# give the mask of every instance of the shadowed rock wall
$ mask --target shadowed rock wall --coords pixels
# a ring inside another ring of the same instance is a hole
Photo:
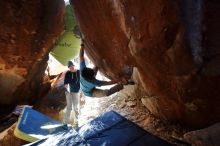
[[[196,127],[207,125],[220,120],[220,100],[218,100],[220,93],[219,87],[220,81],[219,55],[220,37],[218,32],[220,27],[219,19],[220,13],[220,2],[216,0],[212,1],[204,0],[193,1],[189,0],[181,0],[177,1],[169,0],[115,0],[111,1],[95,0],[91,1],[83,0],[72,0],[75,13],[85,40],[88,47],[86,51],[95,64],[108,76],[112,78],[118,78],[122,76],[124,68],[131,66],[137,67],[140,75],[142,85],[145,90],[145,94],[152,98],[146,100],[150,111],[155,115],[163,119],[167,119],[173,121],[178,121]]]
[[[45,70],[47,65],[48,55],[49,51],[56,39],[61,33],[63,30],[63,25],[64,3],[62,0],[40,0],[36,1],[16,0],[1,0],[0,3],[0,50],[0,98],[1,112],[6,109],[7,105],[17,104],[23,102],[30,102],[36,100],[40,96],[43,86],[42,82]]]

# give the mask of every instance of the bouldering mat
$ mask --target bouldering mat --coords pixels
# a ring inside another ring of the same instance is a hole
[[[72,32],[65,31],[55,44],[54,48],[51,50],[50,54],[58,61],[62,64],[66,66],[68,61],[73,59],[74,58],[79,54],[80,44],[81,43],[80,39],[76,38]]]
[[[60,122],[52,119],[41,113],[27,106],[25,106],[19,118],[18,123],[14,131],[14,135],[17,137],[26,141],[33,142],[50,136],[51,134],[65,131],[68,129],[67,125],[62,125],[64,124]]]
[[[134,123],[128,120],[117,113],[112,111],[106,113],[77,129],[77,132],[72,129],[62,132],[53,135],[48,138],[38,141],[34,143],[28,144],[28,146],[48,146],[46,145],[55,146],[92,146],[172,146],[169,143],[149,133]]]
[[[77,56],[78,56],[80,47],[81,40],[77,36],[75,33],[74,29],[78,26],[77,25],[75,18],[73,14],[72,6],[71,5],[67,5],[65,8],[64,22],[65,26],[65,30],[64,32],[57,41],[54,46],[50,52],[51,55],[59,62],[63,65],[65,66],[69,60],[71,60]]]

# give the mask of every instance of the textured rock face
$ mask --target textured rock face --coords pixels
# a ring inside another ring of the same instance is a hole
[[[194,146],[219,146],[220,144],[219,138],[220,130],[220,123],[217,123],[207,128],[194,131],[189,132],[185,134],[184,135],[184,140]]]
[[[220,94],[219,86],[220,82],[219,54],[220,40],[219,42],[220,35],[219,31],[220,23],[219,19],[220,13],[220,2],[216,0],[212,1],[204,0],[193,1],[189,0],[171,1],[173,0],[125,0],[119,0],[109,1],[95,0],[91,1],[83,0],[73,0],[73,6],[88,48],[86,50],[90,57],[102,70],[108,76],[115,78],[123,77],[123,70],[129,66],[134,66],[138,69],[143,87],[146,91],[146,95],[157,98],[148,98],[147,103],[151,107],[151,112],[160,118],[177,121],[194,126],[202,126],[210,124],[220,120],[220,101],[218,98]]]
[[[0,104],[2,109],[4,107],[1,105],[7,105],[16,104],[23,101],[28,102],[35,100],[39,97],[42,90],[43,85],[42,81],[47,64],[48,54],[54,42],[63,30],[63,24],[64,2],[61,0],[40,0],[36,1],[16,0],[2,0],[0,3],[0,22],[1,20],[0,27]],[[0,110],[3,112],[3,109]]]

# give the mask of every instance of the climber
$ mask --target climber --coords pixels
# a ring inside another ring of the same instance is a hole
[[[80,77],[81,89],[84,94],[85,95],[91,97],[101,97],[108,96],[123,89],[123,85],[124,85],[128,84],[127,80],[124,79],[120,80],[105,81],[97,80],[95,77],[98,70],[98,68],[96,67],[93,69],[86,67],[85,63],[84,54],[84,47],[85,47],[83,43],[81,44],[80,55]],[[97,87],[108,85],[114,85],[112,84],[117,84],[111,88],[107,90],[98,89],[95,87],[99,86]]]
[[[75,69],[75,67],[72,61],[68,61],[68,67],[69,69],[66,73],[64,79],[64,85],[67,90],[65,93],[66,94],[66,98],[67,106],[66,111],[64,116],[64,120],[63,122],[67,124],[68,123],[70,123],[70,114],[73,106],[75,114],[75,117],[76,121],[74,121],[76,125],[78,124],[77,119],[78,121],[79,109],[79,98],[80,80],[80,74],[79,70]]]

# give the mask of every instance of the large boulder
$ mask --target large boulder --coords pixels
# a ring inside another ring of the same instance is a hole
[[[87,46],[86,51],[92,60],[105,74],[111,78],[119,78],[123,76],[125,68],[136,66],[139,72],[142,86],[145,90],[145,94],[151,97],[157,97],[144,100],[150,105],[152,113],[161,118],[176,121],[196,127],[200,127],[211,124],[220,120],[220,100],[218,99],[220,95],[220,69],[219,65],[220,57],[220,35],[219,31],[220,23],[219,19],[220,15],[220,1],[197,0],[199,1],[183,0],[176,1],[170,0],[119,0],[109,1],[95,0],[91,1],[85,0],[71,0],[79,25]]]
[[[8,105],[13,105],[21,103],[29,103],[37,100],[37,98],[41,96],[41,91],[43,91],[43,79],[45,70],[47,66],[48,55],[50,50],[55,42],[58,36],[62,33],[63,29],[64,1],[62,0],[39,0],[35,1],[17,0],[0,0],[0,17],[1,21],[0,26],[0,102],[1,112],[6,112],[7,107],[11,107]]]

